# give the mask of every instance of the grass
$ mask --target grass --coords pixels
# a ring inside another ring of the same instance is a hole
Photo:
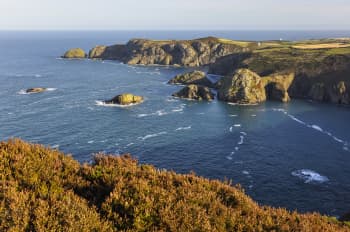
[[[259,205],[250,199],[239,186],[199,177],[194,174],[181,175],[170,171],[161,171],[149,165],[140,164],[129,155],[115,156],[97,155],[92,165],[80,164],[72,158],[58,151],[38,145],[30,144],[16,139],[0,143],[0,231],[350,231],[347,225],[332,218],[315,213],[301,214],[283,209]]]

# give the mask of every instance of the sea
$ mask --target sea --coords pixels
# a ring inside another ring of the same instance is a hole
[[[192,172],[211,179],[232,180],[233,184],[239,184],[247,194],[260,204],[286,208],[300,212],[319,212],[337,217],[350,210],[350,107],[294,99],[289,103],[272,102],[250,106],[235,105],[215,100],[211,102],[181,100],[170,96],[183,87],[166,84],[176,74],[194,70],[190,68],[159,66],[130,66],[117,61],[83,60],[66,60],[59,57],[69,48],[80,47],[87,51],[96,45],[109,45],[126,42],[132,38],[169,39],[190,39],[211,36],[240,40],[298,40],[343,37],[350,37],[350,31],[0,31],[0,140],[19,138],[30,142],[43,144],[71,155],[81,162],[91,163],[95,154],[100,153],[119,155],[129,153],[141,163],[151,164],[158,168],[184,173]],[[103,101],[122,93],[131,93],[144,96],[145,100],[142,104],[126,107],[104,105]],[[26,94],[25,89],[33,87],[47,87],[48,91],[38,94]]]

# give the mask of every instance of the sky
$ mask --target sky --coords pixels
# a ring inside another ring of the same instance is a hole
[[[242,0],[137,0],[16,0],[0,0],[0,30],[350,30],[350,0]]]

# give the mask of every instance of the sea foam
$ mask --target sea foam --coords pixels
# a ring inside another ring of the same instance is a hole
[[[306,169],[300,169],[302,170],[298,170],[291,172],[292,176],[298,177],[304,181],[304,183],[321,183],[328,182],[329,180],[326,176],[322,176],[322,175],[312,170]]]

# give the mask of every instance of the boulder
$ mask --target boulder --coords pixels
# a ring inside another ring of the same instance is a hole
[[[289,93],[288,95],[288,90],[292,83],[294,79],[295,74],[293,73],[289,73],[285,74],[281,73],[276,73],[269,76],[263,77],[264,83],[265,81],[265,86],[267,97],[267,99],[272,100],[277,100],[283,102],[289,102],[290,100]]]
[[[218,96],[219,100],[235,103],[242,104],[255,104],[263,102],[266,100],[265,83],[259,75],[247,69],[237,69],[233,76],[223,77],[220,81],[219,85]]]
[[[115,104],[126,105],[137,104],[143,102],[143,100],[144,100],[142,96],[136,96],[132,94],[128,93],[123,93],[125,94],[118,95],[113,98],[104,102],[107,104]]]
[[[37,87],[35,88],[30,88],[26,90],[26,93],[39,93],[44,92],[48,89],[47,88]]]
[[[209,101],[214,99],[214,95],[208,87],[199,85],[194,85],[192,84],[185,87],[178,92],[173,94],[172,96],[173,96],[186,99],[201,100],[207,100]]]
[[[86,58],[87,56],[84,50],[80,48],[75,48],[68,50],[62,57],[62,58],[75,59],[73,58],[79,59]]]
[[[188,85],[192,84],[206,86],[210,88],[214,86],[212,82],[207,78],[206,73],[205,73],[201,71],[194,71],[192,72],[186,73],[178,75],[171,79],[168,83],[169,84],[181,84]]]

